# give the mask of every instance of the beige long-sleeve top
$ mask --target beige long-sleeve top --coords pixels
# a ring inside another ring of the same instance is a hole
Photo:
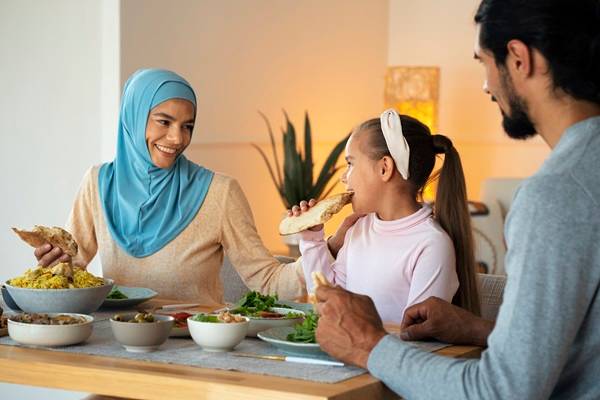
[[[249,204],[238,182],[233,178],[216,173],[203,204],[196,216],[178,236],[154,254],[143,258],[136,258],[126,253],[113,239],[106,225],[104,212],[98,192],[98,165],[86,172],[66,227],[73,235],[79,246],[79,252],[73,263],[86,266],[98,252],[100,257],[104,277],[114,279],[117,285],[147,287],[158,292],[161,297],[210,305],[223,303],[223,287],[219,275],[225,252],[246,285],[251,289],[270,294],[277,293],[280,299],[294,299],[305,294],[305,284],[300,261],[289,264],[280,264],[264,246],[257,232]]]

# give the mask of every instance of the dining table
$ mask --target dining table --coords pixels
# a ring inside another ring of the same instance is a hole
[[[304,399],[381,399],[398,397],[382,383],[368,372],[337,383],[325,383],[229,370],[212,369],[186,365],[119,358],[9,345],[0,345],[0,381],[8,383],[60,389],[133,399],[218,399],[222,400],[233,399]],[[436,351],[441,356],[460,358],[475,358],[480,356],[482,348],[475,346],[458,346],[452,345]],[[154,299],[142,305],[146,309],[155,309],[167,304],[178,303],[168,299]],[[193,311],[210,312],[223,306],[194,306]],[[386,324],[386,329],[391,333],[399,333],[399,326],[392,324]]]

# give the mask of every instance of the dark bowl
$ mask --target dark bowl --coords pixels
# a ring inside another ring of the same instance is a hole
[[[2,297],[4,302],[7,307],[11,309],[16,311],[20,311],[21,310],[15,302],[5,286],[3,284],[1,287]]]

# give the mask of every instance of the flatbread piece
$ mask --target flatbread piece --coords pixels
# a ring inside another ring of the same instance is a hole
[[[353,195],[352,191],[343,193],[332,196],[321,201],[316,204],[307,211],[298,216],[288,216],[282,220],[279,226],[279,233],[282,235],[287,235],[300,232],[312,227],[325,223],[335,214],[341,210],[346,204],[350,203]]]
[[[73,257],[78,254],[78,245],[69,232],[59,227],[48,227],[36,225],[31,231],[17,229],[16,227],[11,229],[24,241],[33,247],[39,247],[47,243],[60,248],[67,254]]]

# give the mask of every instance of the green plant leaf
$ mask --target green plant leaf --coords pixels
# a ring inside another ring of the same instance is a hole
[[[303,167],[304,183],[304,187],[309,193],[304,193],[305,196],[309,195],[312,190],[310,190],[313,185],[313,167],[312,142],[312,137],[310,121],[307,112],[305,112],[305,119],[304,142],[304,160]],[[309,200],[309,197],[305,197],[304,200]]]
[[[258,112],[266,123],[273,153],[275,168],[274,168],[277,174],[276,187],[281,188],[283,182],[282,181],[281,170],[278,156],[274,137],[272,129],[270,122],[263,112],[259,111]]]
[[[327,158],[320,172],[318,179],[314,186],[312,194],[315,199],[318,200],[326,185],[336,172],[336,164],[339,157],[345,147],[346,143],[350,136],[350,133],[346,137],[336,144]]]

